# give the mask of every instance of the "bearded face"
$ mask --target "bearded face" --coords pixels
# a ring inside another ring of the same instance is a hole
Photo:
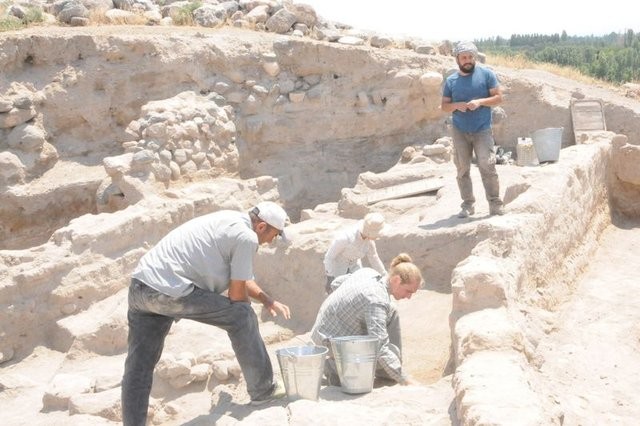
[[[475,56],[471,53],[464,52],[458,55],[456,59],[459,68],[461,72],[465,74],[469,74],[473,72],[475,67]]]

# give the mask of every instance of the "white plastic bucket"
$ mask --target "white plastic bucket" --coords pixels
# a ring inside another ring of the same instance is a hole
[[[378,338],[373,336],[344,336],[340,337],[331,338],[332,351],[335,359],[337,369],[341,384],[341,390],[346,393],[350,394],[369,393],[373,388],[379,345]]]
[[[320,387],[324,369],[324,362],[329,349],[323,346],[312,346],[301,346],[278,349],[276,353],[288,398],[291,402],[299,399],[318,400]]]
[[[539,162],[558,161],[562,142],[563,127],[559,128],[547,128],[534,131],[531,136]]]
[[[531,138],[518,138],[517,143],[516,149],[516,153],[517,157],[516,162],[518,166],[535,166],[539,165],[539,161]]]

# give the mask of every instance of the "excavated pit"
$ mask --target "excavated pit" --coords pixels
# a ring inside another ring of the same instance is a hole
[[[293,245],[261,248],[256,263],[256,276],[268,291],[292,308],[293,321],[268,321],[270,348],[309,330],[324,296],[322,257],[335,230],[373,210],[384,213],[392,229],[377,242],[384,263],[400,252],[409,252],[425,276],[426,286],[413,300],[400,302],[408,370],[427,385],[463,366],[474,349],[465,346],[477,332],[454,329],[480,311],[493,308],[522,328],[525,339],[537,340],[541,319],[538,309],[552,309],[570,293],[573,282],[593,252],[601,231],[612,224],[612,217],[640,218],[640,182],[631,164],[638,155],[638,106],[624,99],[607,105],[609,131],[595,135],[583,145],[574,145],[567,102],[574,95],[597,96],[603,93],[559,78],[556,86],[540,84],[533,72],[497,70],[507,92],[503,118],[496,126],[496,143],[512,151],[517,138],[543,127],[564,127],[561,161],[536,168],[498,166],[508,214],[498,218],[489,217],[476,169],[474,177],[478,207],[478,216],[468,222],[454,218],[459,202],[449,148],[432,155],[421,149],[447,136],[447,117],[439,112],[440,90],[420,82],[427,73],[443,74],[454,65],[450,57],[419,55],[408,51],[349,47],[240,30],[172,32],[159,28],[128,35],[103,34],[104,30],[70,28],[3,37],[2,44],[13,47],[14,55],[3,57],[0,93],[16,104],[26,96],[33,115],[23,123],[2,129],[4,139],[21,126],[42,128],[45,134],[39,150],[0,145],[23,162],[10,161],[14,173],[3,172],[0,211],[0,293],[2,333],[1,362],[15,366],[42,347],[67,355],[60,368],[76,359],[121,356],[126,348],[125,297],[128,276],[141,255],[171,229],[194,216],[223,208],[249,208],[257,199],[281,200],[292,218]],[[358,202],[359,195],[426,177],[441,180],[442,190],[370,204]],[[185,328],[193,352],[208,348],[194,342],[208,331]],[[180,351],[180,331],[176,331],[166,351]],[[456,401],[459,411],[472,405],[461,390]],[[196,104],[194,116],[180,115],[186,104]],[[271,76],[265,63],[278,62],[279,73]],[[176,393],[162,382],[156,396]],[[194,144],[205,132],[213,142]],[[465,372],[462,368],[457,389],[464,389]],[[414,152],[408,160],[404,155],[409,146]]]

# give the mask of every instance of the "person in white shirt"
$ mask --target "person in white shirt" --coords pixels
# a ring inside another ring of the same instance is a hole
[[[386,275],[387,272],[378,254],[375,241],[385,227],[385,217],[379,213],[369,213],[356,224],[339,231],[332,242],[324,258],[326,281],[325,289],[328,295],[332,292],[331,283],[336,277],[354,272],[362,267],[362,258],[366,256],[371,267],[382,275]]]

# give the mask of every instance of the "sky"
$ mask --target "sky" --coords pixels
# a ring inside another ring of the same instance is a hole
[[[447,39],[452,41],[469,40],[499,36],[508,38],[513,34],[561,34],[563,30],[569,35],[605,35],[613,32],[622,33],[631,28],[635,33],[640,32],[640,2],[636,0],[602,0],[598,1],[552,0],[515,1],[479,0],[436,0],[295,0],[294,3],[305,3],[311,5],[319,15],[330,21],[345,23],[359,29],[372,30],[380,34],[395,35],[409,35],[432,41]]]

